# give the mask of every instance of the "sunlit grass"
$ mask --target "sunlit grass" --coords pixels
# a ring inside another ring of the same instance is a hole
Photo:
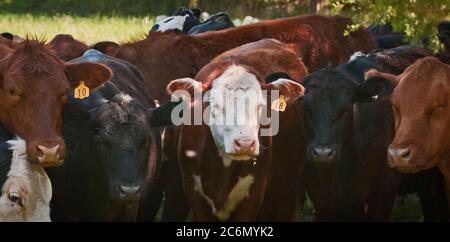
[[[0,14],[0,32],[10,32],[24,37],[28,34],[35,35],[39,37],[44,37],[49,40],[53,38],[56,34],[71,34],[77,39],[90,44],[105,40],[120,42],[124,42],[142,35],[150,29],[154,21],[154,17],[107,17],[103,16],[77,17],[65,15],[49,16],[36,16],[28,14]]]

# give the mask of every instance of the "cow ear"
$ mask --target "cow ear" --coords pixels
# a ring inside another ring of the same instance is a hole
[[[172,112],[177,106],[182,105],[182,101],[178,101],[176,102],[169,102],[158,107],[149,109],[149,115],[150,125],[151,127],[168,126],[173,126],[174,124],[172,121]]]
[[[265,79],[266,84],[271,83],[279,79],[284,78],[282,79],[294,80],[294,79],[290,77],[287,73],[283,72],[277,72],[269,74]]]
[[[284,95],[287,100],[292,99],[299,97],[303,97],[304,95],[305,89],[302,85],[297,82],[290,79],[282,78],[280,78],[276,80],[271,82],[266,85],[266,88],[270,90],[278,90],[280,95]]]
[[[195,17],[200,20],[201,14],[202,11],[200,9],[194,8],[195,9],[190,9]]]
[[[90,62],[82,62],[84,63],[70,64],[66,64],[65,69],[65,73],[68,79],[69,83],[72,88],[76,88],[80,83],[82,80],[85,85],[91,89],[97,88],[106,82],[110,80],[112,76],[112,72],[109,68],[104,65]]]
[[[373,101],[377,99],[384,99],[388,98],[398,83],[398,76],[393,75],[388,73],[383,73],[373,69],[366,72],[365,76],[365,80],[358,88],[357,92],[356,101],[360,102],[364,102]]]
[[[5,33],[1,33],[0,36],[1,36],[6,39],[10,41],[12,41],[14,39],[14,35],[8,32],[3,32]]]
[[[167,87],[167,90],[169,94],[178,99],[181,98],[186,98],[186,95],[189,94],[191,98],[195,92],[202,92],[203,88],[202,83],[195,80],[191,78],[180,78],[182,79],[177,79],[170,82]]]
[[[91,48],[99,51],[103,53],[104,54],[111,56],[115,56],[117,53],[120,47],[117,43],[109,41],[101,41],[103,42],[99,42],[93,45]]]

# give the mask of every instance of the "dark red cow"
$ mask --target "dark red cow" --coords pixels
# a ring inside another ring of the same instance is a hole
[[[72,91],[82,80],[89,88],[94,89],[111,78],[111,71],[103,65],[91,63],[69,64],[63,62],[44,46],[43,42],[28,39],[0,61],[0,120],[8,130],[26,140],[27,144],[27,151],[30,162],[39,163],[45,166],[61,165],[65,155],[65,145],[61,135],[61,115],[63,106],[67,100],[67,91]]]
[[[302,134],[303,127],[301,110],[295,105],[289,105],[284,112],[275,112],[280,115],[280,123],[264,126],[259,123],[265,113],[270,114],[270,95],[264,94],[263,90],[277,90],[289,100],[294,100],[303,95],[303,88],[298,82],[278,77],[279,73],[286,73],[281,76],[291,76],[298,81],[308,73],[303,63],[294,52],[278,41],[272,40],[261,40],[228,51],[214,59],[199,72],[195,79],[185,78],[172,81],[168,87],[169,92],[176,96],[179,90],[209,95],[203,106],[201,100],[194,100],[190,102],[192,109],[201,108],[209,118],[209,124],[185,124],[179,129],[178,156],[180,160],[185,194],[197,221],[234,221],[275,220],[288,221],[293,220],[306,148],[298,144],[305,144]],[[220,121],[230,118],[230,113],[236,113],[237,121],[222,125]],[[273,137],[261,135],[264,128],[277,135]],[[240,109],[233,105],[234,100],[243,104],[244,109]],[[274,80],[266,85],[264,78],[271,75]],[[292,136],[293,132],[299,135]]]
[[[311,72],[330,63],[336,65],[344,61],[353,53],[357,51],[367,52],[377,47],[371,33],[362,27],[345,37],[343,32],[352,21],[348,18],[337,16],[303,15],[301,16],[263,21],[258,23],[217,31],[209,32],[192,36],[178,34],[169,32],[163,33],[149,33],[145,39],[124,44],[118,48],[110,45],[103,45],[103,48],[110,47],[107,51],[101,48],[95,48],[101,51],[127,61],[135,65],[142,71],[151,95],[163,103],[170,99],[165,90],[170,80],[186,77],[194,77],[200,69],[216,56],[226,51],[239,46],[266,38],[274,38],[289,45],[303,61]]]

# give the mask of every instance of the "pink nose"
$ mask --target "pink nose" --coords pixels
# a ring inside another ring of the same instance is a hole
[[[256,148],[256,141],[255,139],[247,138],[239,138],[234,140],[234,147],[237,154],[253,154]]]
[[[410,166],[410,162],[412,158],[412,154],[411,149],[407,147],[405,148],[390,147],[388,150],[388,159],[391,166],[393,167]]]

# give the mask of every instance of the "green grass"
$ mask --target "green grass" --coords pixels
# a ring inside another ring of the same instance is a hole
[[[45,37],[48,41],[58,34],[70,34],[79,40],[91,44],[101,41],[107,40],[117,42],[125,42],[142,35],[148,32],[154,22],[154,17],[107,17],[103,16],[79,17],[65,15],[47,16],[36,16],[28,14],[0,14],[0,32],[10,32],[24,37],[28,34],[35,35],[39,37]]]

